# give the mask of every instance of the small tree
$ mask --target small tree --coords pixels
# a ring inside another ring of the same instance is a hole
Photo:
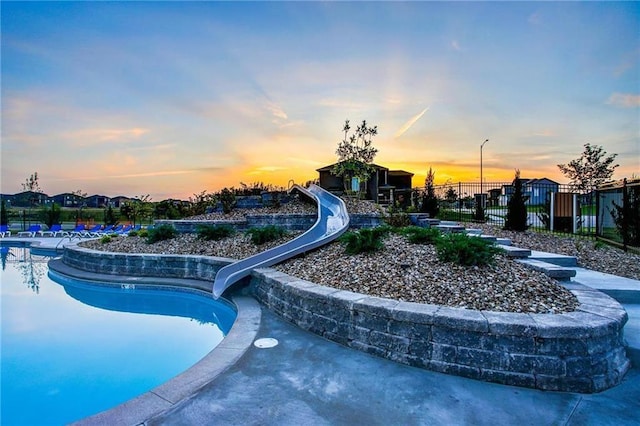
[[[109,205],[104,211],[104,221],[105,225],[115,225],[118,221],[114,211],[111,205]]]
[[[514,183],[514,192],[508,203],[507,214],[506,216],[504,229],[522,232],[528,228],[527,221],[527,211],[525,203],[525,200],[522,188],[522,182],[520,178],[520,170],[516,169]]]
[[[364,119],[361,125],[357,126],[355,133],[349,136],[350,125],[347,119],[343,128],[344,134],[344,139],[339,143],[336,153],[338,156],[338,163],[332,168],[332,173],[337,176],[343,177],[345,190],[349,190],[349,182],[351,178],[355,177],[366,183],[370,176],[375,170],[372,165],[373,160],[378,150],[372,146],[372,138],[377,135],[377,126],[369,127]]]
[[[574,190],[584,193],[590,193],[603,183],[611,179],[615,169],[620,165],[613,164],[617,154],[607,155],[601,146],[593,145],[586,143],[582,155],[577,159],[571,161],[567,164],[558,164],[559,169],[566,177],[570,179],[570,183]]]
[[[622,238],[625,250],[628,244],[636,247],[640,247],[640,185],[628,187],[625,178],[622,205],[617,204],[615,201],[612,201],[613,209],[609,209],[611,215],[613,219],[618,232]]]
[[[434,218],[437,214],[439,210],[438,199],[435,194],[434,182],[435,178],[435,172],[433,172],[431,166],[425,180],[425,188],[420,210],[421,212],[429,214],[429,217]]]
[[[141,222],[144,218],[148,217],[152,212],[153,208],[149,194],[147,194],[134,199],[129,201],[120,207],[120,213],[125,216],[135,225],[138,220]]]
[[[42,190],[39,185],[39,180],[38,173],[34,172],[30,177],[26,179],[26,182],[22,184],[23,190],[30,192],[29,199],[29,218],[31,218],[31,208],[39,203],[40,199],[38,194],[42,194]]]
[[[8,218],[7,211],[5,203],[5,200],[3,199],[0,204],[0,225],[8,225]]]
[[[42,213],[43,220],[49,229],[55,224],[60,224],[61,210],[59,206],[54,202],[49,208],[45,207]]]

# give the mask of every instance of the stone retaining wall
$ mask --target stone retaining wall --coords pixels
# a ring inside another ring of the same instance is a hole
[[[579,311],[565,314],[524,314],[477,311],[398,301],[338,290],[298,279],[272,269],[258,269],[252,274],[249,290],[260,302],[285,319],[306,330],[355,349],[409,365],[486,381],[540,389],[589,393],[602,391],[619,383],[630,365],[623,344],[623,327],[627,320],[627,314],[618,302],[603,293],[575,283],[566,284],[581,303]],[[66,246],[63,258],[64,264],[89,272],[105,274],[122,275],[197,279],[212,283],[218,270],[232,260],[200,256],[111,253],[92,250],[76,246]]]
[[[288,230],[304,231],[312,227],[317,219],[317,214],[290,214],[286,215],[274,214],[247,214],[245,220],[201,220],[197,221],[185,220],[156,220],[154,225],[168,224],[173,225],[179,233],[195,233],[198,226],[207,225],[228,225],[233,227],[239,231],[244,231],[253,227],[263,227],[269,225],[274,225],[282,227]],[[379,226],[382,222],[382,218],[376,214],[352,214],[350,217],[350,228],[357,228],[374,227]]]
[[[254,272],[251,282],[251,291],[260,302],[279,315],[302,328],[339,343],[371,354],[409,365],[490,382],[548,390],[590,393],[602,391],[619,383],[629,367],[623,343],[623,327],[627,320],[626,311],[613,299],[601,292],[573,283],[573,292],[581,303],[579,311],[563,314],[525,314],[479,311],[405,302],[368,296],[314,284],[271,269],[261,269]]]

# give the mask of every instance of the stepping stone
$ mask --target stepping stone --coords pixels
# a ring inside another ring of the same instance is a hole
[[[497,244],[505,246],[510,246],[512,245],[512,241],[508,238],[497,238],[496,241]]]
[[[445,233],[461,233],[465,230],[464,226],[458,225],[445,225],[442,224],[434,226],[434,228],[438,229]]]
[[[571,267],[577,266],[577,257],[573,256],[564,255],[539,251],[532,251],[532,254],[528,257],[531,259],[538,260],[560,266]]]
[[[576,275],[576,271],[572,269],[541,261],[540,260],[526,259],[518,259],[517,261],[532,269],[539,271],[544,273],[550,277],[559,280],[568,280]]]
[[[480,235],[482,234],[482,230],[480,229],[472,229],[468,228],[464,231],[469,235]]]
[[[514,258],[526,258],[530,256],[532,251],[528,249],[524,249],[513,246],[502,246],[501,248],[505,250],[507,255],[508,256]]]

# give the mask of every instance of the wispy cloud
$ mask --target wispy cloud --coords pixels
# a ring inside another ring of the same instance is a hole
[[[399,130],[395,133],[394,138],[398,138],[400,137],[407,131],[425,114],[430,107],[428,106],[419,113],[406,122]]]
[[[640,95],[628,94],[618,93],[616,92],[611,95],[606,102],[608,104],[620,107],[627,108],[635,108],[640,107]]]
[[[541,22],[541,17],[540,13],[537,12],[532,14],[528,17],[528,20],[529,24],[535,25],[539,25]]]
[[[87,146],[105,143],[125,143],[138,138],[149,132],[149,129],[134,127],[135,128],[121,129],[113,129],[103,128],[85,129],[73,132],[69,135],[71,139],[76,140],[76,146]]]
[[[460,46],[459,42],[456,40],[452,40],[450,44],[453,49],[457,51],[461,51],[463,49]]]

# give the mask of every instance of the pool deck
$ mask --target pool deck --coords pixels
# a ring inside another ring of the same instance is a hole
[[[590,286],[619,297],[629,316],[624,335],[629,345],[627,351],[633,365],[620,385],[597,394],[581,394],[543,391],[489,383],[411,367],[376,357],[337,344],[300,329],[254,303],[242,303],[239,318],[250,318],[249,322],[239,320],[232,330],[243,347],[233,348],[245,352],[240,358],[236,352],[231,356],[217,349],[212,352],[218,363],[226,364],[191,396],[171,404],[171,408],[145,421],[148,425],[238,424],[247,425],[362,425],[393,424],[412,425],[435,424],[460,425],[488,425],[505,424],[542,425],[638,425],[640,408],[640,281],[627,279],[575,267],[576,275],[571,281]],[[280,343],[275,347],[259,348],[252,344],[254,338],[274,338]],[[59,243],[57,238],[36,238],[43,248],[54,247]],[[107,419],[94,418],[91,424],[114,424]],[[140,420],[132,420],[117,424],[137,424]]]

